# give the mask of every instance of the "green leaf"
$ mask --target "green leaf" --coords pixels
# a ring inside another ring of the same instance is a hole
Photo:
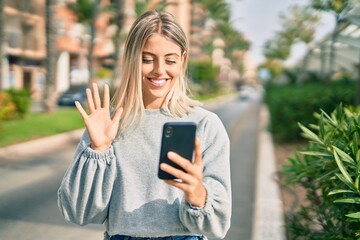
[[[355,192],[351,190],[341,189],[335,189],[337,190],[333,190],[328,193],[328,195],[333,195],[341,193],[355,193]]]
[[[343,107],[342,103],[341,103],[337,106],[336,111],[337,115],[337,119],[342,119],[344,114]]]
[[[334,146],[333,147],[334,149],[341,158],[342,161],[347,162],[355,166],[356,166],[356,164],[354,160],[346,153],[340,149]]]
[[[360,217],[360,212],[354,212],[356,213],[347,214],[346,216],[351,218],[355,218],[359,219]]]
[[[337,164],[343,176],[346,180],[349,183],[353,185],[353,182],[351,177],[344,166],[342,161],[341,161],[337,152],[337,149],[334,145],[334,156]]]
[[[307,138],[309,138],[309,139],[319,143],[323,145],[323,143],[317,135],[304,126],[300,123],[298,123],[299,126]]]
[[[338,125],[336,121],[337,120],[335,120],[329,116],[326,112],[321,109],[321,113],[325,116],[329,123],[334,127],[336,127]]]
[[[324,119],[323,114],[321,114],[319,123],[320,129],[320,135],[322,138],[323,140],[325,135],[325,134]]]
[[[347,180],[342,174],[338,173],[334,174],[345,184],[351,189],[354,191],[357,191],[353,183]]]
[[[359,135],[357,131],[355,131],[353,135],[352,148],[353,153],[356,154],[358,152],[359,148],[358,149],[359,145]]]
[[[305,155],[316,156],[331,157],[332,155],[320,152],[312,151],[299,151],[298,153]]]
[[[360,204],[360,198],[342,198],[344,199],[340,199],[334,200],[334,203],[347,203],[356,204]]]

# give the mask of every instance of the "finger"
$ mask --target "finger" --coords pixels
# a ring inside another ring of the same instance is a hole
[[[96,83],[93,83],[92,85],[93,89],[93,93],[94,101],[95,109],[97,109],[101,108],[101,102],[99,92],[98,87]]]
[[[187,188],[186,184],[178,181],[172,180],[165,180],[163,181],[170,185],[178,188],[182,190],[183,191],[185,191]]]
[[[76,101],[75,104],[76,107],[84,120],[88,117],[87,113],[86,112],[78,101]]]
[[[178,154],[170,151],[167,155],[170,160],[178,165],[182,168],[187,172],[191,174],[193,173],[193,166],[191,162],[188,159],[184,158]]]
[[[202,155],[200,143],[200,139],[197,137],[196,136],[194,147],[195,157],[194,161],[194,165],[202,166]]]
[[[169,164],[163,163],[160,165],[160,169],[172,175],[177,179],[183,180],[181,181],[185,183],[190,183],[192,178],[192,176],[184,171],[171,166]]]
[[[113,121],[115,122],[119,122],[121,118],[121,115],[123,111],[123,108],[117,108],[113,116]]]
[[[88,87],[86,90],[86,94],[87,98],[88,106],[90,113],[94,112],[95,108],[93,99],[91,91]]]
[[[103,108],[104,108],[108,109],[110,104],[110,100],[109,87],[106,83],[104,86],[103,106]]]

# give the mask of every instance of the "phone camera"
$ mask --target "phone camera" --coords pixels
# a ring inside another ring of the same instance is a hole
[[[172,136],[173,130],[171,126],[167,126],[169,127],[166,127],[165,132],[165,137],[170,138]]]

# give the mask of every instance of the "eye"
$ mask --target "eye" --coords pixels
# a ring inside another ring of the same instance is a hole
[[[143,57],[142,62],[146,64],[154,62],[153,61],[153,59],[144,59]]]
[[[166,60],[166,63],[170,65],[175,64],[178,62],[171,60]]]

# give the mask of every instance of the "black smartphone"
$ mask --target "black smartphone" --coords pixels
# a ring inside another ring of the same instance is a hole
[[[184,170],[179,166],[168,159],[167,154],[170,151],[174,152],[191,161],[193,157],[196,129],[196,124],[192,122],[168,122],[164,124],[163,129],[162,135],[160,157],[159,166],[162,163],[166,163],[178,169]],[[158,176],[161,179],[177,179],[172,175],[163,171],[159,167]]]

